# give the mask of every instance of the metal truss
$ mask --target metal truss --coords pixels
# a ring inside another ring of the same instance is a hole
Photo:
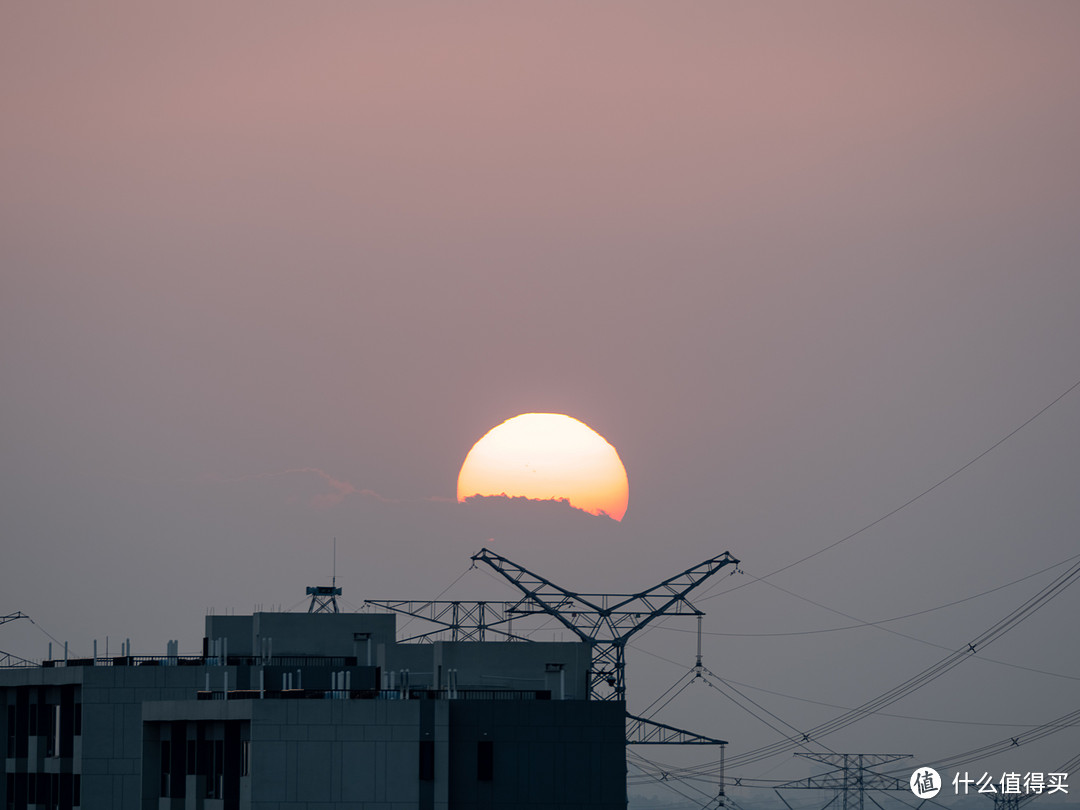
[[[470,559],[488,565],[522,593],[522,598],[507,608],[507,614],[525,615],[548,614],[584,641],[592,644],[592,664],[589,675],[589,699],[625,701],[625,647],[630,638],[661,616],[685,615],[704,616],[686,597],[690,592],[727,565],[737,565],[739,561],[726,552],[679,573],[645,591],[633,594],[588,594],[569,591],[485,548]]]
[[[445,640],[456,641],[488,641],[492,640],[517,641],[531,641],[526,637],[512,633],[513,614],[508,609],[516,603],[510,602],[468,601],[365,600],[366,604],[385,610],[419,618],[438,626],[437,630],[432,630],[399,639],[400,642]]]
[[[17,612],[0,616],[0,625],[2,625],[15,620],[23,618],[29,619],[30,617],[26,614],[18,610]]]
[[[342,588],[333,586],[315,586],[306,588],[306,593],[312,597],[309,607],[308,613],[338,613],[339,609],[337,604],[336,597],[342,594]]]
[[[37,667],[38,663],[7,652],[0,650],[0,668],[14,668]]]
[[[726,566],[740,562],[727,551],[675,575],[645,591],[633,594],[588,594],[571,592],[485,548],[470,559],[490,566],[523,595],[516,601],[496,602],[454,601],[365,600],[366,605],[422,619],[438,627],[400,640],[407,641],[446,639],[457,641],[486,641],[493,635],[502,640],[529,641],[525,636],[513,632],[513,619],[533,615],[549,615],[581,640],[591,645],[592,655],[589,677],[589,698],[596,700],[625,700],[625,647],[631,637],[662,616],[704,616],[686,597],[691,591]]]
[[[910,757],[910,754],[887,754],[799,752],[795,754],[824,764],[836,766],[836,770],[827,773],[777,785],[776,789],[797,789],[838,790],[842,799],[842,810],[864,810],[864,795],[866,790],[893,791],[910,791],[909,782],[870,769]]]
[[[0,650],[0,668],[27,667],[32,667],[37,666],[37,663],[13,654]],[[29,616],[21,611],[0,616],[0,625],[20,619],[30,619]]]
[[[626,740],[627,744],[674,745],[714,745],[725,746],[727,741],[703,736],[661,723],[627,713]]]

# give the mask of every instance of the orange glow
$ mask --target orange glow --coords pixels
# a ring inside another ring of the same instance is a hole
[[[567,500],[571,506],[596,515],[605,515],[621,522],[628,505],[628,481],[625,469],[614,447],[584,423],[565,415],[531,413],[517,416],[493,428],[476,443],[468,454],[459,473],[457,495],[459,502],[476,495],[522,497],[537,500]]]

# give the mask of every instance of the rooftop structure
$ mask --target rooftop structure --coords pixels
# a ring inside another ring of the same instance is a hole
[[[625,808],[624,706],[587,701],[590,645],[580,642],[474,642],[396,643],[394,614],[350,614],[324,612],[207,616],[202,655],[152,655],[46,661],[39,667],[0,670],[0,722],[6,746],[1,772],[5,809],[22,810],[37,808],[202,808],[206,810],[312,808],[432,808],[516,806]]]
[[[125,643],[122,656],[68,659],[48,660],[37,666],[0,669],[0,731],[7,745],[0,767],[6,810],[98,810],[382,810],[520,807],[613,809],[626,807],[626,743],[720,745],[724,742],[626,714],[623,647],[631,635],[659,615],[702,615],[686,598],[689,591],[735,559],[725,553],[639,594],[574,594],[488,551],[472,558],[492,566],[524,595],[515,603],[372,603],[387,613],[339,613],[336,584],[313,594],[309,612],[207,616],[201,654],[180,656],[177,642],[169,641],[165,656],[135,656]],[[512,629],[513,616],[554,616],[576,640],[525,643]],[[437,630],[397,640],[397,613],[426,618]]]

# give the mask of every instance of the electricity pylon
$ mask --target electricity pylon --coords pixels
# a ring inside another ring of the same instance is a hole
[[[485,548],[470,559],[488,565],[522,593],[522,597],[508,609],[508,613],[520,615],[548,614],[582,640],[592,644],[592,663],[589,674],[589,696],[596,700],[625,700],[625,647],[630,638],[661,616],[685,615],[704,616],[686,597],[689,593],[726,566],[740,562],[727,551],[675,575],[645,591],[634,594],[583,594],[570,591]]]
[[[776,789],[831,789],[839,791],[842,799],[842,810],[864,810],[864,795],[866,790],[905,791],[910,789],[908,782],[870,769],[871,768],[911,757],[911,754],[887,754],[798,752],[797,755],[828,765],[835,766],[837,770],[780,785]]]
[[[511,631],[514,616],[549,615],[591,647],[591,662],[588,674],[589,700],[625,701],[625,647],[630,638],[660,616],[689,615],[698,617],[698,668],[701,664],[700,634],[702,613],[686,598],[689,593],[726,566],[740,563],[727,551],[637,594],[579,594],[565,589],[485,548],[470,559],[490,566],[523,595],[515,602],[407,601],[365,600],[366,604],[425,620],[438,626],[438,630],[414,635],[407,640],[430,640],[448,633],[454,641],[484,641],[490,633],[511,640],[530,640]],[[720,767],[718,807],[724,807],[724,740],[698,734],[627,713],[625,739],[627,745],[710,745],[720,747]]]
[[[427,620],[440,626],[438,630],[412,636],[409,640],[419,640],[447,633],[455,640],[485,640],[487,634],[496,633],[507,639],[526,640],[512,632],[513,617],[542,614],[550,615],[581,640],[591,645],[592,659],[589,674],[589,700],[625,700],[625,647],[630,638],[660,616],[689,615],[699,617],[705,615],[686,598],[689,593],[723,568],[740,562],[727,552],[696,565],[642,592],[634,594],[584,594],[572,592],[485,548],[470,559],[490,566],[523,595],[516,602],[494,602],[365,600],[369,605]]]

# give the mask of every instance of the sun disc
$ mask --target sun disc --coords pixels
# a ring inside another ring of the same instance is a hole
[[[457,495],[459,502],[474,496],[496,496],[523,497],[535,500],[566,500],[572,506],[595,515],[605,515],[618,521],[624,517],[628,502],[628,481],[625,469],[614,447],[599,434],[580,421],[562,414],[528,413],[509,419],[486,433],[468,453],[459,473]]]

